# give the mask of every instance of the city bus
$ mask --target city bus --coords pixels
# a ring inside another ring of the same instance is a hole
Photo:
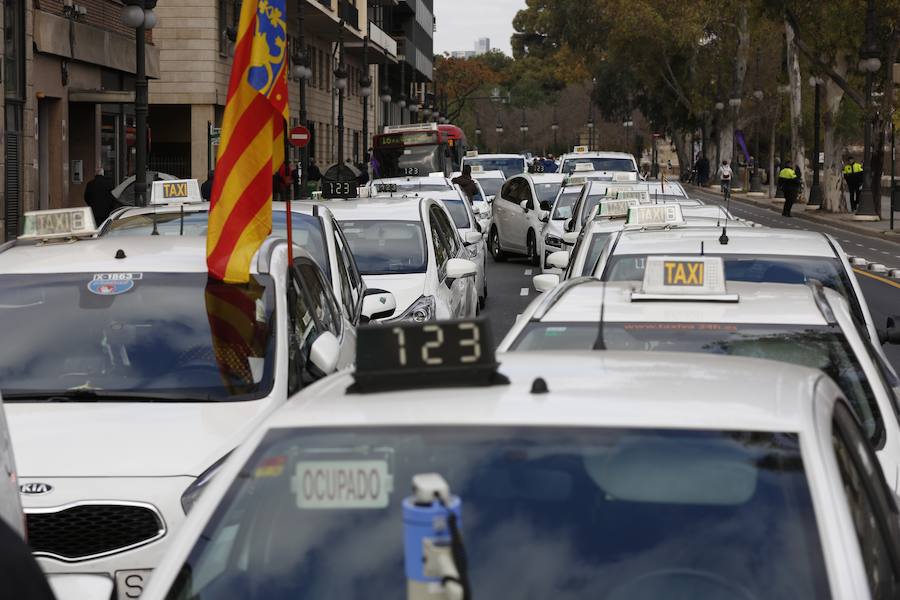
[[[458,169],[465,152],[465,136],[459,128],[451,125],[439,125],[435,123],[427,123],[397,126],[387,126],[383,134],[374,136],[373,143],[373,174],[376,179],[396,177],[415,177],[438,173],[449,176]]]

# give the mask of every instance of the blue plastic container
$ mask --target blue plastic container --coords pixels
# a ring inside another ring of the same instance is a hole
[[[429,505],[416,505],[414,496],[403,500],[403,515],[406,579],[422,582],[438,581],[438,579],[425,577],[423,573],[424,563],[423,558],[423,540],[428,538],[449,543],[450,539],[450,532],[448,526],[448,509],[456,515],[458,528],[462,529],[461,510],[462,505],[460,498],[452,495],[447,509],[436,501]]]

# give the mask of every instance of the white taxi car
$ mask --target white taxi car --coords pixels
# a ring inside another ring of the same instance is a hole
[[[288,396],[321,376],[354,364],[356,331],[339,309],[326,278],[309,254],[298,247],[290,264],[286,240],[274,237],[265,241],[252,263],[249,284],[227,284],[208,279],[205,238],[149,236],[73,240],[93,232],[89,208],[24,215],[26,235],[0,252],[0,327],[14,344],[0,344],[0,381],[18,467],[30,544],[53,583],[59,600],[93,600],[79,582],[88,576],[104,590],[96,600],[108,600],[114,583],[120,600],[138,595],[191,506],[224,459],[266,415],[285,402]]]
[[[487,202],[492,203],[507,178],[501,170],[489,170],[479,166],[473,166],[472,171],[472,177],[481,187],[484,193]]]
[[[589,151],[587,147],[581,146],[575,148],[573,152],[565,154],[560,158],[560,173],[566,174],[579,173],[593,173],[611,181],[638,181],[638,166],[633,154],[617,152]]]
[[[153,578],[144,600],[195,598],[262,599],[338,597],[349,600],[369,598],[373,588],[393,597],[424,598],[499,597],[641,599],[894,598],[900,591],[900,537],[897,506],[859,426],[837,386],[819,371],[758,359],[659,353],[516,353],[494,357],[485,326],[458,322],[361,329],[359,369],[334,376],[298,396],[236,451],[200,501],[178,541]]]
[[[846,297],[852,314],[875,347],[884,369],[891,374],[893,387],[900,387],[900,381],[881,348],[884,331],[877,329],[846,254],[839,244],[831,235],[810,231],[754,227],[728,228],[726,236],[711,228],[676,228],[668,230],[624,231],[613,234],[598,260],[594,275],[604,281],[638,281],[642,279],[646,257],[657,255],[689,255],[704,252],[707,256],[724,256],[727,278],[731,281],[786,283],[802,283],[815,279]]]
[[[327,206],[308,202],[291,202],[291,226],[293,242],[311,255],[331,283],[334,295],[346,318],[355,326],[376,313],[383,313],[382,305],[392,308],[396,305],[391,293],[383,291],[368,293],[343,233]],[[114,212],[99,228],[99,237],[122,237],[155,235],[166,236],[206,236],[208,226],[209,202],[196,202],[158,206],[125,208]],[[287,237],[287,213],[286,202],[272,202],[272,236]]]
[[[843,296],[815,282],[805,285],[762,283],[726,282],[722,257],[686,256],[649,257],[642,284],[631,282],[604,283],[592,278],[580,278],[533,302],[500,344],[500,351],[582,351],[594,349],[707,353],[764,358],[821,369],[839,384],[858,416],[880,460],[892,489],[900,494],[900,414],[890,384],[879,367],[871,345],[859,331]]]
[[[483,237],[476,231],[467,232],[465,240],[461,238],[452,218],[442,203],[435,198],[406,197],[327,201],[328,206],[341,226],[367,287],[392,292],[397,308],[388,319],[424,321],[475,316],[478,305],[478,292],[475,282],[478,269],[465,244],[476,244]]]
[[[569,176],[565,180],[554,201],[548,218],[539,237],[539,254],[542,258],[541,272],[560,272],[557,268],[553,267],[547,262],[550,255],[566,248],[563,238],[564,230],[564,224],[572,217],[572,209],[588,179],[580,176],[575,177]]]
[[[367,187],[369,188],[369,195],[373,197],[382,194],[378,190],[379,187],[389,187],[394,190],[394,193],[399,195],[420,194],[425,194],[432,192],[448,191],[454,188],[450,178],[436,175],[427,176],[384,178],[380,178],[370,181]]]
[[[528,171],[526,156],[519,154],[480,154],[476,151],[468,151],[462,160],[462,166],[469,165],[474,169],[479,166],[484,171],[501,171],[505,179]]]
[[[524,255],[535,267],[541,263],[538,240],[546,222],[549,222],[550,210],[567,176],[560,174],[526,174],[510,177],[503,186],[499,195],[493,202],[493,217],[492,226],[488,236],[488,243],[491,253],[495,260],[502,261],[510,254]]]
[[[653,228],[670,230],[683,227],[702,228],[714,228],[720,231],[720,235],[728,235],[729,229],[753,226],[748,221],[729,219],[730,214],[723,209],[714,213],[704,210],[700,212],[694,207],[684,207],[678,203],[662,204],[639,204],[637,200],[610,199],[603,197],[593,209],[591,217],[578,233],[568,232],[563,235],[564,244],[575,246],[570,250],[562,250],[550,255],[547,260],[559,272],[539,274],[533,278],[535,289],[540,292],[548,291],[561,280],[593,275],[597,262],[609,239],[615,234],[627,229],[642,229]],[[619,192],[620,196],[629,192]],[[698,207],[704,209],[711,207]]]

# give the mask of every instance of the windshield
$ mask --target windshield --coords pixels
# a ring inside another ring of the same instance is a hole
[[[427,265],[427,258],[424,229],[420,222],[406,221],[367,221],[341,221],[341,228],[355,258],[359,272],[363,275],[373,275],[425,273]]]
[[[479,166],[483,167],[483,171],[502,171],[505,177],[509,178],[527,171],[525,160],[523,157],[512,157],[508,158],[465,158],[462,165]]]
[[[549,210],[561,188],[562,183],[535,183],[534,186],[539,204],[546,210]]]
[[[489,178],[475,177],[487,196],[495,196],[499,193],[504,181],[503,179],[495,178]]]
[[[862,366],[840,329],[821,326],[772,325],[703,323],[604,322],[601,334],[597,323],[543,323],[531,323],[515,342],[512,349],[519,351],[544,351],[605,349],[609,350],[701,353],[760,358],[820,369],[837,382],[856,410],[869,436],[875,441],[881,439],[883,424],[872,389]]]
[[[591,165],[591,171],[637,172],[633,160],[626,158],[593,158],[585,157],[583,158],[570,158],[565,160],[562,167],[561,172],[567,173],[573,173],[579,164],[586,164]]]
[[[403,502],[415,474],[439,473],[461,501],[461,530],[473,598],[490,599],[584,600],[785,598],[826,599],[830,597],[822,550],[798,436],[792,433],[598,428],[362,428],[352,429],[274,429],[268,433],[235,480],[200,535],[167,594],[166,600],[292,600],[406,598],[407,582],[404,565],[421,563],[420,534],[404,522]],[[415,539],[406,558],[404,538]]]
[[[579,197],[581,192],[580,188],[570,191],[563,190],[563,192],[559,195],[553,210],[552,219],[555,220],[566,220],[571,218],[573,206]]]
[[[323,228],[319,218],[309,215],[292,211],[292,220],[293,242],[302,247],[310,254],[330,279],[330,269]],[[183,223],[180,212],[157,213],[155,217],[157,234],[163,236],[176,236],[180,235],[205,237],[207,233],[209,212],[204,210],[199,212],[185,212]],[[146,236],[154,233],[154,215],[151,213],[128,216],[110,221],[102,233],[104,237]],[[273,224],[272,234],[285,237],[287,231],[286,210],[274,210],[272,214]]]
[[[426,176],[431,173],[443,172],[443,154],[439,145],[434,144],[430,145],[399,147],[379,147],[374,150],[375,160],[373,164],[374,178],[378,179],[413,176]]]
[[[446,200],[442,199],[441,201],[443,205],[447,210],[451,216],[455,225],[459,229],[464,229],[472,227],[469,217],[469,209],[465,202],[458,200]]]
[[[214,282],[204,273],[91,273],[23,275],[0,275],[0,327],[6,339],[17,343],[0,344],[0,384],[5,402],[45,395],[107,395],[119,392],[179,400],[237,400],[262,397],[271,389],[275,333],[275,298],[273,281],[267,276],[251,275],[250,285],[234,285]]]

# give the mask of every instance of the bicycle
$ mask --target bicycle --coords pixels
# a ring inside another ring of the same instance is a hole
[[[726,206],[730,199],[731,195],[731,179],[722,179],[721,182],[721,189],[723,196]]]

